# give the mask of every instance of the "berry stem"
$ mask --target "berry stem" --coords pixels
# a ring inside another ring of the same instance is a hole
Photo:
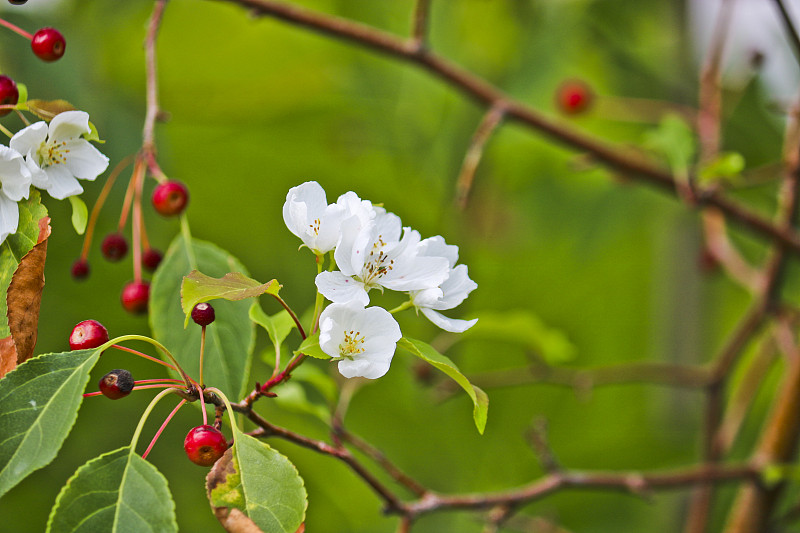
[[[181,392],[175,388],[170,388],[160,392],[153,398],[148,406],[143,413],[137,426],[131,441],[130,446],[133,451],[135,448],[146,421],[156,404],[168,394],[177,392]]]
[[[30,122],[25,116],[20,109],[18,109],[15,107],[14,111],[26,127],[30,125],[31,124]]]
[[[127,221],[128,215],[132,207],[136,178],[141,171],[141,159],[137,156],[132,174],[128,184],[122,206],[122,209],[118,225],[118,232],[122,233]]]
[[[116,179],[119,175],[133,160],[134,155],[128,155],[117,164],[107,179],[92,209],[89,219],[80,258],[85,260],[87,258],[98,216],[101,209],[105,202]]]
[[[33,39],[33,35],[29,33],[15,25],[3,19],[0,19],[0,26],[3,26],[7,28],[24,37],[30,41]]]
[[[178,411],[187,401],[186,399],[182,399],[167,417],[158,430],[154,436],[145,452],[142,454],[142,458],[145,459],[151,450],[163,431],[174,416]]]
[[[134,189],[133,212],[132,228],[133,246],[133,255],[134,281],[140,282],[142,278],[142,271],[141,256],[142,252],[141,237],[141,228],[143,223],[142,216],[141,200],[142,190],[145,174],[145,168],[141,164],[140,171],[135,173],[134,180],[135,180]]]
[[[170,360],[174,366],[173,369],[180,373],[187,388],[191,389],[193,385],[197,386],[197,383],[189,377],[175,359],[169,350],[157,341],[145,336],[132,334],[118,337],[109,341],[97,349],[101,351],[105,350],[106,348],[127,340],[139,340],[150,343],[152,345],[163,352]]]
[[[204,386],[203,374],[204,364],[204,351],[206,335],[206,326],[204,325],[201,329],[201,343],[200,347],[199,368],[199,382],[201,386]]]
[[[159,383],[171,383],[181,385],[184,383],[180,380],[176,379],[162,378],[157,379],[137,380],[136,379],[135,384],[140,385],[138,384]]]
[[[151,356],[130,348],[115,344],[112,347],[122,351],[125,351],[144,358],[167,367],[177,372],[178,372],[178,369],[172,365],[157,358]]]
[[[9,138],[13,137],[14,134],[4,126],[0,125],[0,131],[9,137]],[[0,109],[3,109],[10,106],[0,106]]]
[[[200,390],[199,393],[199,399],[201,404],[201,408],[203,420],[203,425],[207,425],[207,414],[205,400],[204,398],[205,392],[204,390]]]

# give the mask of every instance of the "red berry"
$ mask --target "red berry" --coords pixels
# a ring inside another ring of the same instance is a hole
[[[9,3],[13,5],[22,5],[26,3],[28,1],[26,0],[9,0]]]
[[[223,434],[212,426],[208,425],[204,425],[193,428],[187,435],[184,442],[184,449],[189,459],[196,464],[203,466],[211,466],[221,457],[228,448],[228,444]]]
[[[148,248],[148,249],[144,251],[142,258],[142,263],[146,269],[152,272],[156,269],[162,260],[163,256],[160,251],[152,248]]]
[[[578,80],[569,80],[562,83],[558,89],[556,95],[556,102],[558,107],[563,113],[570,114],[578,114],[587,110],[595,97],[589,85],[582,81]]]
[[[72,265],[71,270],[71,274],[74,279],[78,280],[82,280],[88,277],[90,270],[89,264],[87,260],[83,259],[77,259]]]
[[[134,389],[134,380],[130,372],[124,369],[114,369],[103,377],[99,382],[99,388],[103,395],[114,400],[127,396]]]
[[[164,216],[173,216],[182,213],[189,201],[189,194],[187,186],[179,181],[172,180],[161,183],[154,189],[152,197],[152,202],[155,209],[158,213]]]
[[[121,296],[121,302],[124,308],[129,312],[133,314],[142,314],[147,311],[150,285],[146,280],[129,282],[123,289]]]
[[[91,349],[100,346],[109,341],[109,335],[107,329],[98,321],[91,319],[78,323],[73,329],[69,339],[69,343],[71,350]]]
[[[45,61],[50,62],[57,60],[64,55],[66,44],[63,35],[57,30],[53,28],[47,27],[38,30],[33,36],[31,44],[32,49],[36,56]]]
[[[201,326],[206,326],[212,323],[215,319],[215,312],[213,307],[209,304],[204,302],[195,305],[191,312],[191,317],[195,323]]]
[[[109,261],[113,262],[117,262],[124,258],[128,251],[128,243],[125,237],[119,233],[111,233],[105,237],[101,245],[101,249],[104,257]]]
[[[0,105],[16,105],[19,98],[19,94],[15,81],[4,75],[0,75]],[[10,113],[12,109],[0,109],[0,116],[4,116]]]

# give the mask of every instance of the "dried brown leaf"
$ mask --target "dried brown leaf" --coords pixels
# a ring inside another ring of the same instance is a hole
[[[212,510],[222,526],[228,533],[263,533],[263,531],[248,517],[238,509],[219,506],[215,506],[211,503]],[[232,460],[232,448],[229,448],[221,458],[213,465],[206,478],[206,487],[209,500],[211,499],[211,491],[220,484],[226,483],[228,476],[236,473]]]
[[[46,100],[32,99],[27,101],[27,105],[30,112],[42,119],[49,121],[57,115],[63,112],[77,109],[71,104],[65,100],[60,99],[56,100]]]

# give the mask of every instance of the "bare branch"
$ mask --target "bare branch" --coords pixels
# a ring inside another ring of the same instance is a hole
[[[431,0],[417,0],[415,5],[413,19],[412,37],[413,41],[420,50],[426,46],[430,8]]]
[[[472,186],[475,174],[483,154],[485,146],[493,133],[501,122],[505,114],[504,108],[497,104],[487,111],[477,129],[473,137],[464,159],[461,171],[457,180],[456,189],[456,204],[462,209],[466,207],[467,202]]]

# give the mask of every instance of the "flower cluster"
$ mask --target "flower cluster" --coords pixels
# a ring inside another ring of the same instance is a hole
[[[66,111],[55,116],[49,125],[43,121],[32,124],[17,132],[11,139],[8,147],[0,145],[0,243],[17,231],[19,216],[18,202],[29,195],[31,185],[47,191],[53,198],[62,199],[82,193],[83,189],[77,179],[93,180],[107,169],[109,160],[82,136],[91,132],[88,113],[80,111]]]
[[[334,204],[328,204],[325,192],[317,182],[310,181],[292,188],[287,195],[283,210],[284,220],[289,230],[320,258],[331,251],[338,270],[319,273],[315,281],[319,293],[332,302],[320,315],[320,348],[339,362],[339,372],[346,377],[378,378],[387,372],[401,333],[398,325],[391,313],[379,307],[369,307],[369,291],[388,289],[408,294],[409,302],[399,308],[414,307],[438,327],[451,332],[463,332],[478,321],[447,318],[439,312],[457,307],[478,285],[469,278],[466,265],[458,265],[458,246],[447,245],[441,236],[423,239],[417,231],[402,225],[399,217],[351,192],[344,193]]]

